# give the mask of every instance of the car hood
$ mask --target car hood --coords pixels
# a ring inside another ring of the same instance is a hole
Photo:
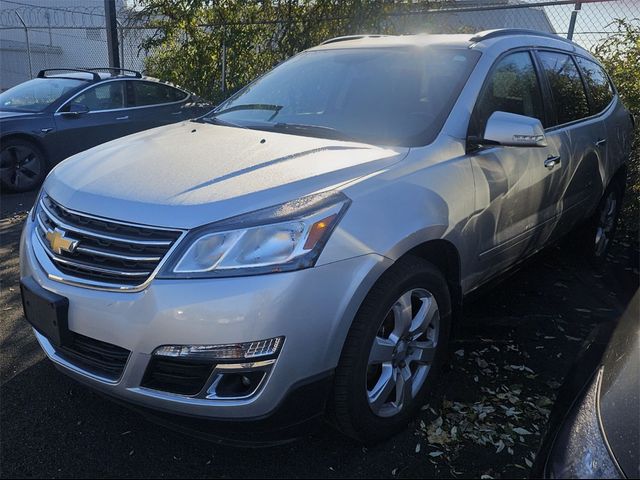
[[[143,132],[104,144],[71,157],[57,166],[48,177],[44,187],[47,193],[64,206],[82,212],[142,224],[180,228],[190,228],[261,208],[285,202],[319,191],[336,188],[350,181],[385,169],[405,156],[408,148],[383,148],[364,144],[189,122],[184,122]]]

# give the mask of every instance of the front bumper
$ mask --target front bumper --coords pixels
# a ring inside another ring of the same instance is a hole
[[[389,265],[390,259],[371,254],[300,271],[248,277],[189,280],[155,280],[143,291],[132,293],[99,291],[65,284],[49,279],[45,272],[56,271],[39,243],[31,241],[33,223],[28,220],[21,241],[21,278],[31,277],[42,287],[69,299],[68,323],[70,331],[132,351],[122,374],[118,380],[105,379],[86,371],[64,358],[45,337],[36,332],[36,336],[44,351],[60,370],[109,396],[137,405],[160,411],[203,418],[233,420],[264,418],[274,412],[290,392],[311,378],[324,377],[337,365],[344,340],[356,311],[373,283]],[[142,381],[153,351],[162,345],[239,343],[270,338],[284,336],[286,340],[269,376],[253,396],[242,399],[217,399],[197,398],[141,387]]]

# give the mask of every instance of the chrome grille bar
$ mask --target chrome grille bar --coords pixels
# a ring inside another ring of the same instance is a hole
[[[64,230],[109,241],[128,243],[136,245],[151,246],[170,246],[173,242],[170,240],[165,240],[157,241],[128,238],[115,236],[103,233],[85,229],[81,227],[75,226],[65,222],[52,213],[44,203],[44,198],[40,205],[45,212],[47,216],[51,221]]]
[[[44,194],[37,205],[35,215],[37,221],[34,231],[44,251],[56,268],[66,276],[50,275],[50,277],[76,285],[86,285],[91,288],[99,287],[114,290],[134,290],[142,288],[152,279],[164,260],[177,244],[184,232],[179,230],[172,230],[127,223],[98,217],[67,209]],[[59,244],[54,243],[56,239],[63,242]]]
[[[86,253],[93,255],[102,256],[117,259],[127,260],[131,261],[150,262],[159,262],[162,258],[161,256],[139,255],[127,255],[115,253],[100,249],[96,248],[78,246],[75,251]]]

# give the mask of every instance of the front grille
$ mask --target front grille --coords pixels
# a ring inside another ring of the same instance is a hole
[[[44,194],[36,209],[37,233],[43,246],[58,269],[71,277],[118,286],[133,287],[141,285],[151,276],[167,253],[180,236],[180,231],[148,227],[94,217],[67,209]],[[47,232],[52,236],[56,231],[64,236],[64,240],[71,240],[77,242],[69,249],[56,249],[47,236]]]
[[[171,358],[165,358],[153,357],[150,362],[147,368],[143,379],[142,386],[158,390],[185,395],[196,395],[203,389],[215,366],[214,364],[205,362],[198,362],[190,360]]]
[[[120,347],[75,333],[71,331],[71,340],[68,345],[58,348],[57,353],[71,363],[88,372],[114,381],[119,379],[122,374],[130,353],[130,351]]]

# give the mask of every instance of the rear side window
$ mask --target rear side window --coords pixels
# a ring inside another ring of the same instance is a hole
[[[583,83],[576,65],[571,56],[564,54],[555,52],[541,51],[539,57],[548,80],[551,89],[556,112],[557,122],[560,125],[581,119],[590,115],[589,107],[586,94]]]
[[[539,84],[530,53],[526,52],[518,52],[506,56],[497,63],[490,73],[476,105],[473,117],[472,135],[482,136],[489,118],[495,111],[500,111],[533,117],[538,119],[544,124],[544,108]]]
[[[182,100],[186,98],[188,94],[178,89],[160,83],[140,81],[133,82],[133,106],[144,106],[155,105],[174,102]]]
[[[614,93],[608,77],[605,71],[596,63],[581,57],[577,57],[577,61],[582,71],[593,102],[593,114],[599,113],[605,109],[613,99]]]
[[[96,111],[116,109],[121,109],[125,107],[125,97],[124,92],[123,83],[122,81],[104,83],[89,89],[72,100],[69,105],[74,104],[85,105],[89,111]],[[68,107],[64,110],[68,110],[69,106]]]

